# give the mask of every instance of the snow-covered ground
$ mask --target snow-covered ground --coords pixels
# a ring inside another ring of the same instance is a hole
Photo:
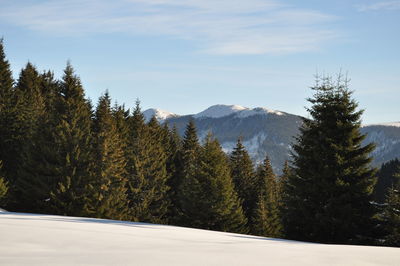
[[[0,212],[0,265],[308,265],[400,265],[400,249],[395,248],[315,244],[228,233],[160,225],[85,218],[54,216]]]

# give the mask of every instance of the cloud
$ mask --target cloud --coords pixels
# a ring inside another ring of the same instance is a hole
[[[281,54],[301,52],[320,48],[324,43],[338,37],[338,33],[330,27],[329,23],[338,19],[331,15],[308,9],[301,9],[288,5],[281,1],[269,0],[123,0],[108,1],[104,0],[68,0],[50,1],[11,1],[3,6],[0,12],[0,20],[35,31],[39,31],[51,34],[72,36],[93,34],[120,33],[135,35],[143,35],[164,36],[193,41],[200,51],[215,54]]]
[[[396,0],[394,1],[383,1],[367,5],[361,5],[357,7],[358,10],[362,12],[369,11],[388,10],[400,10],[400,0]]]

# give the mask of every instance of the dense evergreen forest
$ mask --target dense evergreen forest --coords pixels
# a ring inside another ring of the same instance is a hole
[[[358,108],[346,81],[339,78],[333,82],[330,78],[320,78],[314,87],[314,94],[311,100],[310,119],[304,119],[300,134],[294,142],[292,160],[285,163],[283,174],[279,177],[273,172],[268,156],[261,165],[254,165],[239,137],[234,151],[228,155],[223,152],[218,142],[210,133],[202,144],[197,136],[195,123],[189,122],[182,138],[172,125],[162,125],[154,118],[146,124],[138,100],[132,111],[122,105],[114,104],[108,92],[104,93],[94,106],[85,96],[81,82],[69,62],[60,81],[50,71],[40,72],[29,62],[21,71],[18,79],[14,81],[1,40],[0,49],[0,205],[10,211],[80,216],[177,225],[199,228],[326,243],[387,245],[400,246],[400,165],[398,160],[384,164],[379,172],[370,166],[373,144],[362,146],[363,135],[359,131],[362,112]]]

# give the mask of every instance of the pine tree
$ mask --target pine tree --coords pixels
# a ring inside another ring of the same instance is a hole
[[[4,198],[5,200],[8,190],[8,185],[3,176],[2,173],[1,168],[2,170],[2,163],[0,160],[0,207],[1,205],[2,207],[5,202]]]
[[[54,73],[50,71],[46,71],[40,75],[40,87],[41,93],[44,103],[46,112],[48,116],[54,116],[56,112],[55,111],[55,103],[57,99],[58,95],[57,96],[60,86],[59,81],[54,78]]]
[[[264,160],[263,164],[258,167],[257,172],[257,189],[254,191],[258,198],[257,204],[253,214],[251,230],[253,234],[271,237],[282,237],[283,227],[279,207],[279,203],[278,186],[275,174],[274,174],[268,157]]]
[[[329,78],[322,79],[322,83],[317,82],[314,96],[308,101],[313,105],[308,110],[312,118],[304,119],[297,142],[294,146],[293,163],[293,174],[289,176],[289,180],[285,188],[285,202],[286,206],[284,218],[287,237],[292,239],[330,243],[370,243],[375,221],[373,219],[375,211],[371,203],[371,194],[375,179],[375,170],[370,165],[371,159],[369,155],[375,146],[371,144],[363,146],[362,142],[365,136],[360,133],[360,118],[363,111],[357,111],[357,104],[352,98],[352,93],[348,88],[348,84],[339,77],[337,83],[333,83]]]
[[[398,168],[400,168],[400,160],[396,158],[392,160],[383,164],[377,173],[377,175],[378,179],[374,189],[374,200],[380,203],[384,203],[386,199],[387,194],[390,188],[392,188],[396,181],[396,179],[395,175],[397,172]]]
[[[106,94],[100,97],[95,115],[94,124],[94,158],[91,172],[93,181],[91,189],[94,195],[88,205],[92,216],[102,218],[118,220],[126,219],[128,210],[126,195],[126,184],[125,173],[126,161],[123,150],[124,146],[117,130],[116,122],[112,114],[111,107],[111,99],[106,91]]]
[[[235,185],[235,188],[242,203],[243,210],[248,220],[252,217],[257,201],[257,196],[254,192],[256,189],[256,181],[253,164],[246,150],[241,141],[241,137],[237,140],[237,144],[230,156],[230,164],[232,175],[233,181]]]
[[[282,212],[282,210],[285,206],[284,207],[285,191],[285,186],[287,185],[292,171],[288,161],[285,161],[282,171],[282,173],[277,181],[277,193],[279,208]]]
[[[384,219],[384,227],[386,235],[384,238],[385,242],[384,241],[385,245],[391,246],[395,246],[400,247],[400,168],[399,166],[396,177],[397,179],[387,193],[386,204],[383,215]]]
[[[199,142],[195,125],[192,119],[190,120],[186,127],[186,128],[182,144],[182,148],[180,154],[180,162],[177,162],[178,170],[178,175],[175,180],[176,193],[177,201],[175,201],[175,211],[178,216],[175,221],[178,225],[189,226],[192,224],[192,218],[189,213],[192,195],[192,187],[196,184],[193,184],[198,171],[199,159],[198,159],[201,148]]]
[[[167,183],[166,160],[166,156],[162,146],[156,133],[145,124],[143,115],[140,108],[138,100],[136,106],[131,117],[129,118],[130,134],[131,136],[129,140],[127,149],[128,153],[127,157],[128,161],[128,180],[127,184],[129,205],[130,209],[131,220],[156,223],[167,223],[167,212],[169,204],[167,195],[168,189]]]
[[[247,221],[244,214],[231,177],[228,158],[221,148],[217,141],[208,136],[203,147],[200,151],[198,165],[193,175],[185,177],[182,188],[185,195],[189,196],[185,202],[181,202],[182,210],[186,217],[190,217],[190,226],[193,227],[213,230],[246,233],[247,229],[246,225]]]
[[[180,213],[179,204],[179,190],[181,178],[182,168],[182,142],[180,137],[175,126],[170,131],[167,124],[163,130],[168,132],[167,135],[167,140],[165,144],[166,151],[167,155],[167,162],[166,166],[168,175],[169,175],[168,182],[169,189],[168,194],[169,199],[171,204],[168,212],[169,222],[172,224],[179,224]]]
[[[29,158],[36,148],[34,143],[40,126],[49,126],[47,125],[40,125],[44,118],[45,112],[45,104],[41,90],[41,77],[36,69],[31,63],[27,63],[27,65],[21,70],[19,78],[15,88],[16,106],[18,110],[15,114],[15,121],[19,128],[14,127],[15,131],[19,137],[14,143],[14,148],[17,154],[14,158],[15,162],[19,162],[19,167],[15,169],[15,178],[13,178],[14,186],[10,194],[10,198],[9,205],[11,209],[19,211],[32,211],[29,206],[34,202],[29,199],[35,197],[29,194],[32,192],[28,188],[33,181],[24,179],[27,169],[25,167]],[[35,171],[33,168],[29,171]]]
[[[14,82],[9,62],[7,61],[4,50],[3,39],[0,39],[0,158],[3,162],[3,171],[12,189],[15,177],[16,177],[15,169],[18,169],[19,161],[14,159],[19,156],[19,151],[15,147],[21,147],[15,143],[19,143],[20,135],[18,130],[19,126],[16,118],[18,110],[16,104],[16,99],[13,86]]]
[[[59,96],[56,103],[56,109],[58,117],[54,131],[51,138],[53,147],[49,153],[53,155],[53,159],[47,158],[50,160],[47,168],[51,173],[51,183],[53,183],[48,204],[54,213],[66,215],[90,216],[91,212],[88,208],[88,203],[94,195],[89,193],[91,182],[90,163],[93,158],[92,151],[92,133],[91,129],[92,125],[91,120],[92,116],[91,105],[84,97],[84,92],[80,80],[74,73],[72,66],[68,62],[60,87]]]

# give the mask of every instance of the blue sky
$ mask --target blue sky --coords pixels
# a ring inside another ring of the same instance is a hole
[[[400,0],[340,0],[332,1],[310,0],[301,1],[287,0],[147,0],[59,0],[55,1],[33,0],[0,0],[0,33],[4,38],[6,53],[16,77],[28,60],[36,65],[40,70],[52,69],[59,78],[69,59],[81,78],[88,96],[95,102],[107,88],[114,99],[131,107],[137,97],[141,100],[143,109],[154,107],[180,114],[196,113],[213,104],[237,104],[249,107],[261,106],[306,116],[306,98],[310,96],[315,74],[322,73],[334,75],[340,71],[347,73],[351,80],[350,85],[361,108],[366,109],[363,118],[364,123],[400,121]]]

